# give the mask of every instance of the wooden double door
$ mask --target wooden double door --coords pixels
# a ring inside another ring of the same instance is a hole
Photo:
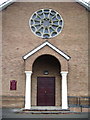
[[[37,80],[37,106],[55,106],[55,77],[38,77]]]

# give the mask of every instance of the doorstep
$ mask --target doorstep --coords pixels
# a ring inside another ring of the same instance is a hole
[[[51,110],[58,111],[56,110],[65,111],[71,111],[68,109],[63,109],[59,106],[32,106],[30,110],[31,112],[31,110],[35,110],[39,111],[37,110],[42,111],[53,111]],[[24,110],[26,110],[25,108]]]
[[[68,111],[60,110],[24,110],[26,109],[22,110],[14,111],[15,113],[28,114],[79,114],[79,112]]]
[[[26,108],[19,109],[13,112],[18,113],[20,113],[25,114],[23,113],[32,114],[79,114],[80,112],[69,111],[71,110],[69,109],[61,109],[61,107],[59,106],[32,106],[31,109],[24,109]]]

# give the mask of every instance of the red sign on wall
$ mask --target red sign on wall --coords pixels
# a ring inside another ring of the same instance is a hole
[[[15,80],[11,80],[10,83],[10,90],[16,90],[17,85],[17,81]]]

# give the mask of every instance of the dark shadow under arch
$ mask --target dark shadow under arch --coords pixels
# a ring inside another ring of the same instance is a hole
[[[57,73],[59,73],[60,75],[61,67],[60,63],[58,59],[52,55],[46,54],[39,56],[34,62],[32,66],[32,69],[33,73],[36,71],[40,70],[41,67],[43,71],[41,72],[44,72],[46,70],[51,70],[49,69],[53,70],[53,69],[57,71]]]
[[[58,106],[62,105],[61,104],[61,78],[60,74],[61,70],[61,66],[60,63],[58,59],[52,55],[47,54],[43,54],[45,55],[42,55],[36,58],[36,59],[33,64],[32,69],[32,105],[34,105],[38,106],[38,98],[42,98],[40,97],[38,97],[38,89],[39,91],[38,84],[38,78],[43,80],[45,79],[49,79],[45,81],[49,82],[47,81],[49,80],[50,82],[50,79],[54,79],[55,77],[55,83],[53,84],[54,83],[50,84],[50,88],[52,84],[54,85],[54,87],[55,91],[53,93],[54,97],[53,101],[55,102],[51,105]],[[43,73],[46,71],[48,71],[48,74]],[[48,82],[47,86],[49,84]],[[46,85],[46,82],[45,83]],[[51,100],[52,102],[52,99]]]

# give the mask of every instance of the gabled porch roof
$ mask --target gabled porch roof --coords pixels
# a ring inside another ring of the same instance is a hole
[[[40,45],[25,55],[23,57],[24,61],[25,60],[32,55],[41,49],[46,46],[50,47],[52,49],[62,56],[67,60],[71,59],[70,58],[70,56],[69,56],[65,53],[50,43],[51,42],[46,41]]]

